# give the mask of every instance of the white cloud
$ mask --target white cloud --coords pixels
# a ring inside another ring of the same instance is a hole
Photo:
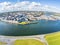
[[[0,2],[0,6],[7,6],[11,4],[11,2],[2,2],[1,4]]]
[[[36,8],[40,7],[41,4],[39,3],[34,2],[30,3],[28,7],[30,10]]]
[[[21,10],[28,10],[33,11],[31,10],[40,11],[38,10],[42,11],[40,10],[45,11],[51,11],[56,12],[60,12],[60,10],[59,10],[55,7],[51,7],[47,5],[43,5],[39,3],[35,2],[24,1],[22,2],[18,2],[14,4],[11,2],[4,2],[0,3],[0,12],[11,11],[15,10],[13,11]]]
[[[7,7],[11,5],[11,2],[4,2],[0,3],[0,12],[3,11],[1,12],[6,11]]]
[[[28,1],[22,1],[24,2],[19,2],[14,5],[14,6],[19,7],[25,6],[30,4],[30,2]]]

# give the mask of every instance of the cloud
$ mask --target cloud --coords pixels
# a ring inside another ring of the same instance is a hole
[[[2,2],[1,4],[0,2],[0,6],[7,6],[11,4],[11,2]]]
[[[51,11],[56,12],[60,12],[60,9],[59,11],[56,7],[52,7],[47,5],[42,5],[41,3],[33,2],[25,1],[21,1],[23,2],[18,2],[14,3],[10,2],[4,2],[0,3],[0,12],[2,12],[13,11],[24,10],[37,11]]]
[[[39,3],[33,2],[29,4],[28,9],[31,9],[29,10],[34,9],[35,9],[39,7],[40,7],[41,4]]]
[[[3,2],[1,3],[0,4],[0,12],[3,11],[4,11],[8,8],[7,7],[11,5],[11,2]]]

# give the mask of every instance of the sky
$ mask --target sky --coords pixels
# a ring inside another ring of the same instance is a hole
[[[60,3],[60,0],[0,0],[0,12],[7,11],[11,11],[14,7],[14,10],[18,10],[21,9],[26,10],[24,9],[29,10],[40,10],[44,9],[45,10],[52,11],[56,11],[57,9],[57,12],[60,12],[59,10],[60,6],[59,7]],[[38,5],[38,9],[36,9],[37,7]],[[40,9],[41,7],[42,9]],[[20,9],[17,9],[18,8]],[[50,9],[49,10],[49,8],[50,8]],[[54,9],[55,9],[56,10],[54,10]]]
[[[59,4],[60,6],[60,0],[0,0],[0,2],[14,2],[12,3],[20,1],[21,2],[22,1],[26,1],[35,2],[39,2],[43,4],[49,4],[47,5],[58,6],[56,7],[60,8]]]

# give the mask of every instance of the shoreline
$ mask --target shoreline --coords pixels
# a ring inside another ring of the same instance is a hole
[[[47,40],[46,39],[47,34],[48,36],[53,34],[57,34],[60,33],[60,31],[58,32],[57,32],[46,34],[38,35],[26,36],[8,36],[0,35],[0,41],[4,42],[5,42],[11,45],[12,43],[13,45],[12,41],[13,42],[17,40],[20,40],[31,39],[39,40],[40,42],[46,44],[44,45],[48,45],[49,44]],[[9,43],[10,41],[11,43],[11,44]],[[5,41],[3,41],[3,40],[4,40]],[[8,42],[8,40],[9,40],[9,41]]]
[[[36,21],[41,20],[48,20],[46,21],[50,20],[55,21],[56,20],[60,20],[60,17],[51,15],[52,16],[41,15],[43,16],[37,17],[32,17],[38,20]],[[7,20],[0,18],[0,21],[11,23],[20,24],[18,21],[11,20]],[[26,24],[32,23],[29,21],[23,21],[21,22],[25,22],[27,23]],[[31,20],[34,21],[36,20]]]
[[[18,24],[20,22],[9,20],[0,20],[4,22],[13,23]]]

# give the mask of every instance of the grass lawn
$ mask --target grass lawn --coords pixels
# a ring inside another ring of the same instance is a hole
[[[43,43],[38,40],[32,39],[25,39],[21,40],[16,40],[14,43],[14,45],[45,45]]]
[[[0,42],[0,45],[6,45],[8,44],[4,42]]]
[[[47,39],[48,45],[60,45],[60,32],[56,32],[58,33],[49,34],[45,36],[46,41]]]

